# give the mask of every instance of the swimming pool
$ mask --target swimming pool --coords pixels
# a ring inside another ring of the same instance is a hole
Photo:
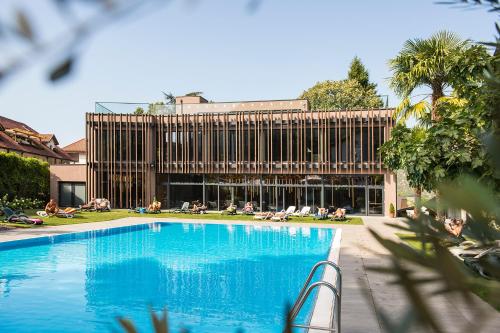
[[[171,223],[158,222],[133,226],[0,243],[0,332],[95,332],[112,331],[116,326],[116,316],[123,316],[133,320],[142,332],[151,332],[149,307],[159,311],[166,306],[172,330],[178,332],[181,327],[193,332],[235,332],[238,328],[248,332],[282,332],[286,302],[293,302],[314,263],[327,258],[335,233],[334,229],[301,227]],[[302,319],[311,311],[312,301],[305,305]]]

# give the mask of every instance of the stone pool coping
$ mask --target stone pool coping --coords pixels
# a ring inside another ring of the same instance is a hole
[[[342,230],[338,225],[315,223],[316,224],[304,223],[272,222],[273,221],[240,221],[236,220],[232,221],[189,219],[181,218],[128,217],[109,221],[107,221],[55,226],[49,226],[41,228],[20,229],[11,229],[0,232],[0,243],[22,240],[32,239],[41,237],[54,236],[72,233],[76,233],[137,225],[156,222],[173,222],[203,224],[250,225],[255,226],[282,226],[300,228],[304,227],[311,228],[321,228],[336,229],[335,235],[328,256],[328,260],[338,263],[340,254],[340,243]],[[333,301],[333,296],[329,289],[325,287],[320,287],[311,317],[310,324],[319,327],[329,327],[334,310]],[[336,287],[336,272],[332,267],[327,267],[324,272],[321,279],[331,283]],[[309,332],[325,332],[323,331],[309,330]]]

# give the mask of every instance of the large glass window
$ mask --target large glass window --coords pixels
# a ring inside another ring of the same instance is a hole
[[[181,207],[184,202],[189,202],[191,206],[193,201],[197,201],[202,202],[203,200],[203,185],[170,185],[170,202],[169,207]]]

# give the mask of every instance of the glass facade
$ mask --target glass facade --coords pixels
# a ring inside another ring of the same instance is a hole
[[[290,206],[300,209],[304,206],[310,206],[313,212],[322,206],[332,211],[338,208],[345,208],[349,214],[372,215],[382,215],[384,202],[383,189],[384,175],[357,175],[353,176],[343,175],[328,176],[310,175],[267,175],[263,176],[253,175],[173,175],[157,174],[157,192],[163,205],[168,208],[180,207],[186,201],[191,203],[195,201],[204,202],[210,210],[222,210],[232,203],[242,210],[246,202],[252,202],[257,209],[263,211],[279,211]]]

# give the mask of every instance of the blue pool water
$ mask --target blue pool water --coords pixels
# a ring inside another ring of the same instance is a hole
[[[313,264],[326,258],[335,231],[331,229],[286,227],[257,227],[238,225],[226,225],[167,223],[154,223],[142,225],[0,244],[0,332],[110,332],[117,328],[116,316],[131,318],[142,332],[151,332],[149,308],[159,311],[166,307],[172,329],[176,332],[186,327],[191,332],[234,332],[239,329],[248,332],[282,332],[286,301],[293,302]],[[302,316],[306,316],[312,305],[307,303]]]

